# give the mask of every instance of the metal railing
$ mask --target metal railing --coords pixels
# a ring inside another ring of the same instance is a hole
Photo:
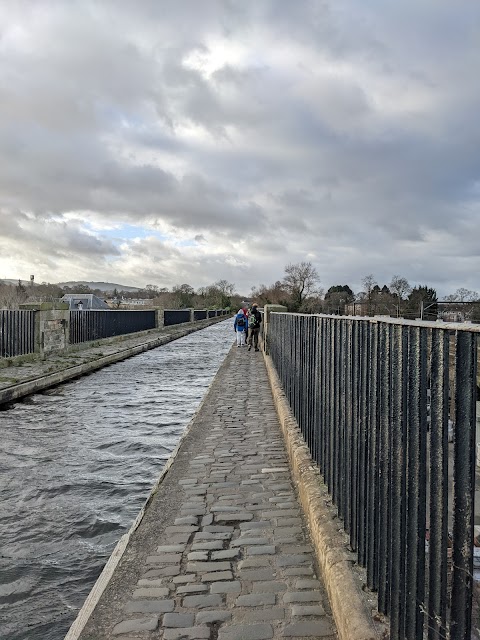
[[[0,310],[0,357],[7,358],[33,353],[35,350],[35,311],[31,310]]]
[[[473,575],[477,335],[479,328],[424,322],[272,313],[267,337],[269,351],[298,424],[327,485],[361,566],[366,567],[367,586],[378,593],[378,610],[389,618],[391,640],[446,639],[457,640],[471,638]]]
[[[226,315],[227,311],[226,309],[216,310],[201,310],[182,309],[178,310],[164,310],[164,325],[167,326],[189,322],[193,319],[194,322],[215,317]]]
[[[191,321],[191,309],[181,309],[179,310],[164,310],[164,326],[169,326],[177,324],[186,323]]]
[[[69,344],[75,344],[148,330],[156,327],[156,310],[71,310],[69,314]],[[0,310],[0,358],[7,358],[34,353],[36,340],[39,345],[43,339],[41,335],[35,337],[36,325],[35,314],[43,312],[32,310]],[[192,318],[191,309],[164,310],[164,325],[169,326],[182,323],[190,322]],[[197,321],[228,314],[227,309],[213,311],[197,310],[193,311],[193,320]]]
[[[73,344],[142,331],[155,328],[155,310],[138,311],[134,310],[130,311],[126,310],[81,310],[79,311],[70,311],[70,343]]]

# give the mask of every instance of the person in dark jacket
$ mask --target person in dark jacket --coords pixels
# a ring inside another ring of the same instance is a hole
[[[257,303],[253,303],[249,315],[248,338],[247,342],[249,352],[254,345],[255,351],[259,351],[258,342],[260,327],[262,320],[262,316],[258,308]]]

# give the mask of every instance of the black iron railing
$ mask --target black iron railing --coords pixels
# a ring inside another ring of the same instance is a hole
[[[80,311],[70,311],[70,343],[73,344],[137,332],[155,328],[155,310],[144,311],[112,310],[82,310]]]
[[[35,311],[31,310],[0,310],[0,357],[7,358],[33,353],[35,350]]]
[[[186,323],[191,321],[191,309],[183,309],[179,310],[164,310],[164,326],[169,326],[177,324]]]
[[[471,638],[473,574],[477,333],[473,327],[376,319],[271,313],[268,336],[269,351],[298,424],[327,485],[359,562],[366,570],[368,588],[378,592],[378,611],[389,616],[391,640],[447,639],[456,640]]]
[[[156,325],[156,310],[71,310],[69,314],[69,344],[74,344],[154,329]],[[0,357],[8,358],[35,352],[35,314],[42,311],[26,310],[0,310]],[[164,310],[164,325],[168,326],[190,322],[192,318],[191,309]],[[195,310],[193,316],[194,321],[225,315],[229,312],[225,309],[212,311],[202,310]],[[40,334],[37,338],[37,343],[40,344]]]

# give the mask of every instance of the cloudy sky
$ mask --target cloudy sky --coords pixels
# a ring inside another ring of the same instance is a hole
[[[318,270],[323,288],[342,283],[360,291],[362,276],[372,273],[381,285],[397,273],[415,284],[429,284],[442,296],[463,287],[480,291],[480,5],[476,2],[441,0],[294,0],[0,0],[0,277],[56,282],[70,280],[108,281],[134,286],[188,284],[198,288],[221,278],[234,282],[239,292],[248,293],[252,286],[281,279],[285,264],[311,260]]]

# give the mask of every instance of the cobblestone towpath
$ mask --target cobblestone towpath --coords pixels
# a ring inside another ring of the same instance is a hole
[[[176,458],[151,501],[104,593],[80,636],[81,640],[121,639],[158,639],[261,640],[275,638],[337,638],[325,591],[316,571],[313,552],[292,483],[285,449],[261,353],[233,347],[219,371],[202,406],[183,441]]]

